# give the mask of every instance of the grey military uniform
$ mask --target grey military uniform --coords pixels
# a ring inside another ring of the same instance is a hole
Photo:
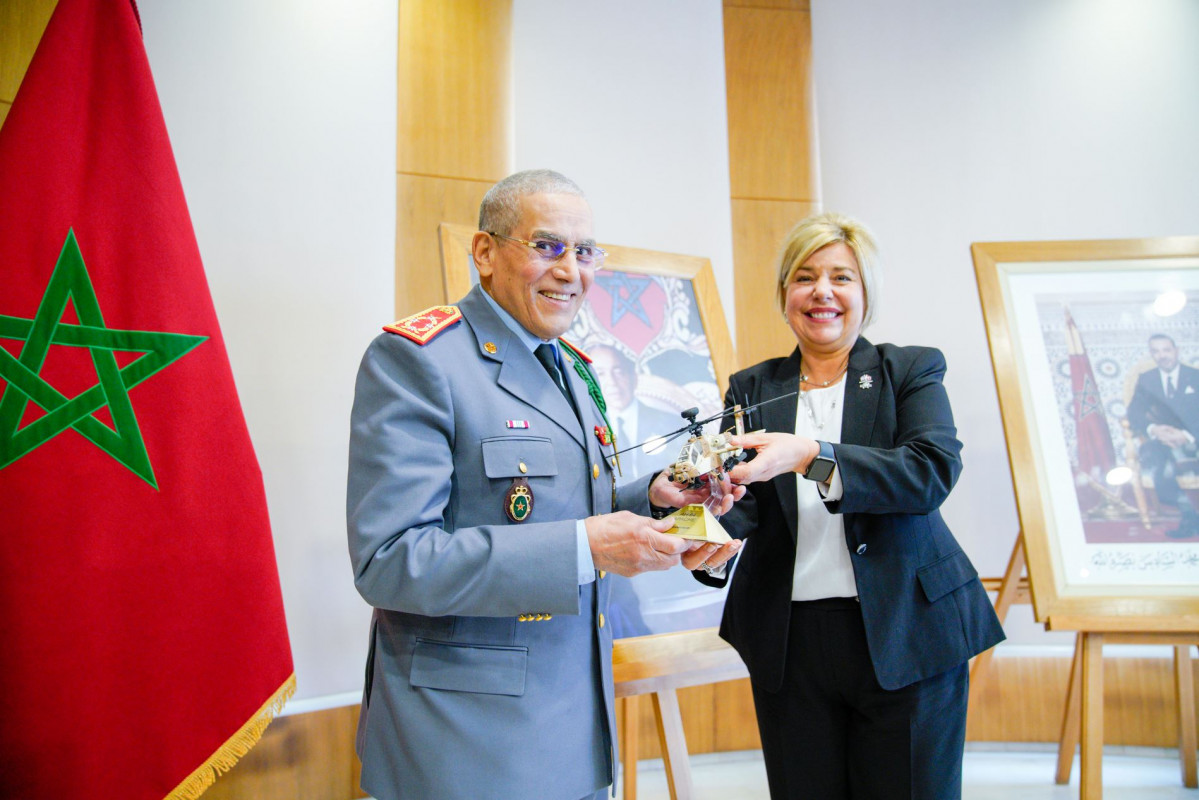
[[[360,366],[352,415],[347,511],[350,552],[358,590],[375,609],[358,739],[363,788],[379,798],[542,798],[573,800],[612,783],[616,764],[610,626],[604,624],[609,578],[579,585],[576,520],[613,509],[611,472],[593,427],[604,423],[582,380],[569,365],[565,371],[582,416],[582,424],[540,364],[475,287],[459,305],[463,320],[423,345],[386,332],[371,343]],[[533,513],[519,525],[508,520],[504,498],[517,477],[526,478],[533,495]],[[647,479],[620,489],[619,506],[648,516]]]

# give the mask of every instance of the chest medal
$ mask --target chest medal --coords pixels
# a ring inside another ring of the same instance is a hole
[[[532,513],[534,501],[533,493],[527,479],[523,477],[516,477],[505,496],[505,512],[509,519],[516,523],[524,522]]]

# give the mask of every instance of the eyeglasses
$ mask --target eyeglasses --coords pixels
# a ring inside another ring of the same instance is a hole
[[[573,250],[577,266],[581,270],[591,271],[598,270],[605,260],[607,253],[604,249],[594,245],[581,244],[571,245],[561,241],[541,239],[531,241],[500,234],[489,230],[488,234],[498,239],[503,239],[522,244],[531,249],[544,261],[555,262],[562,258],[568,250]]]

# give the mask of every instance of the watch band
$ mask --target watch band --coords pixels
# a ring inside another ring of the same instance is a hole
[[[819,451],[802,475],[806,479],[821,483],[825,483],[830,479],[837,464],[833,447],[830,443],[817,440]]]

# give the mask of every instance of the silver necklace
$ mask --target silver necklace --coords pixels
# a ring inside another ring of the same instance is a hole
[[[841,378],[846,373],[848,365],[848,355],[841,367],[835,375],[828,380],[821,382],[811,380],[803,371],[802,358],[800,364],[800,389],[806,383],[813,386],[819,386],[822,388],[826,388]]]
[[[837,400],[833,400],[824,417],[823,421],[817,419],[810,396],[811,391],[806,392],[802,389],[805,383],[814,386],[818,386],[823,389],[828,387],[842,377],[847,370],[848,357],[845,362],[835,376],[823,382],[813,381],[802,371],[802,361],[801,365],[799,395],[809,419],[817,431],[823,431],[826,423],[836,410]]]
[[[800,395],[803,402],[803,406],[810,421],[817,431],[823,431],[826,423],[833,414],[837,406],[837,400],[834,399],[824,416],[824,420],[818,420],[816,416],[811,398],[811,391],[805,392],[801,391]],[[827,382],[824,387],[827,387]]]
[[[814,381],[809,378],[803,373],[800,374],[800,380],[801,386],[806,383],[812,386],[818,386],[821,388],[826,388],[839,379],[844,372],[844,369],[831,379],[822,382]]]

